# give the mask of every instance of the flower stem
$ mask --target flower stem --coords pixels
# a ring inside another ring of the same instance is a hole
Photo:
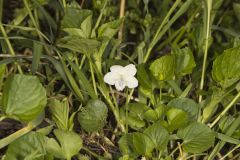
[[[201,76],[200,87],[199,89],[202,90],[204,86],[205,75],[206,67],[207,59],[208,51],[209,39],[211,35],[210,30],[211,32],[210,20],[211,22],[211,14],[212,4],[212,0],[207,0],[207,27],[206,31],[205,44],[204,52],[203,63]],[[202,95],[200,95],[198,101],[201,102],[202,100]]]
[[[126,113],[125,118],[125,123],[126,129],[126,133],[128,133],[128,105],[134,91],[134,89],[131,89],[129,94],[127,94],[126,98],[127,96],[126,103],[125,104],[126,108],[125,115]],[[128,92],[129,91],[125,92],[128,93]]]
[[[7,137],[4,138],[0,140],[0,149],[6,146],[15,140],[24,135],[32,130],[35,126],[30,123],[27,125],[27,126],[19,130],[12,134]]]
[[[237,101],[240,97],[240,91],[228,105],[218,116],[211,124],[210,127],[211,129],[222,117],[223,116],[224,116],[229,109],[233,106],[233,104],[237,102]]]

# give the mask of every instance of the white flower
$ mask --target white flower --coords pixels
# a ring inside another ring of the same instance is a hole
[[[132,64],[130,64],[124,67],[119,65],[115,65],[111,67],[110,68],[110,72],[107,73],[104,77],[104,82],[109,84],[111,85],[115,85],[116,89],[120,91],[121,91],[127,86],[129,88],[134,88],[138,86],[138,80],[133,76],[135,75],[137,71],[135,66]]]

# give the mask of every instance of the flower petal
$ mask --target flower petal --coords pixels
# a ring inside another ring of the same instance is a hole
[[[115,72],[120,73],[124,72],[124,67],[123,67],[119,65],[113,65],[115,66],[111,66],[110,69],[111,72]]]
[[[121,80],[119,80],[115,82],[115,86],[118,91],[122,91],[125,87],[126,85],[125,81]]]
[[[124,73],[129,75],[134,76],[136,74],[137,70],[135,66],[136,65],[130,64],[124,67]]]
[[[128,88],[136,88],[138,85],[138,80],[133,76],[128,76],[124,77],[126,84]]]
[[[116,81],[118,78],[118,74],[114,72],[108,72],[104,77],[104,82],[111,85],[114,85]]]

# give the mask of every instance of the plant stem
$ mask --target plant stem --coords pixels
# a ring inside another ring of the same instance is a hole
[[[120,5],[120,11],[119,15],[120,19],[124,17],[125,11],[125,6],[126,0],[121,0]],[[122,23],[119,30],[118,34],[118,38],[120,42],[122,42],[123,36],[123,30],[124,24]]]
[[[97,91],[96,82],[94,74],[94,71],[92,66],[92,62],[89,62],[90,67],[91,77],[93,82],[93,86],[96,96],[98,95]]]
[[[240,91],[228,105],[218,116],[211,124],[210,127],[211,129],[222,117],[223,116],[224,116],[229,109],[233,106],[233,104],[237,102],[237,101],[240,97]]]
[[[223,160],[234,151],[240,147],[240,144],[239,144],[236,146],[230,151],[219,160]]]
[[[107,5],[108,0],[105,0],[103,7],[101,10],[100,14],[94,27],[91,34],[91,38],[95,37],[96,33],[95,35],[95,32],[99,25],[103,15],[103,13]]]
[[[15,56],[15,52],[9,40],[5,30],[1,22],[0,23],[0,29],[3,35],[4,39],[7,44],[9,51],[12,56]],[[22,70],[19,64],[15,63],[17,64],[17,68],[20,74],[23,74]]]
[[[157,31],[154,36],[153,39],[149,45],[148,49],[143,61],[145,63],[149,57],[152,50],[155,45],[159,39],[158,37],[164,26],[167,22],[168,21],[170,16],[179,4],[182,1],[180,0],[176,0],[175,2],[170,9],[166,16],[163,20]]]
[[[126,109],[125,113],[126,115],[125,119],[127,119],[125,121],[126,125],[125,123],[126,127],[126,133],[128,133],[128,105],[134,91],[134,89],[131,89],[130,94],[127,95],[126,104],[125,102]],[[128,92],[127,91],[127,93],[128,93]]]
[[[212,0],[206,0],[207,6],[207,26],[206,30],[205,45],[204,52],[203,63],[201,76],[200,85],[199,89],[202,90],[204,86],[205,75],[206,67],[207,59],[208,51],[209,39],[211,35],[211,25],[210,27],[211,19],[211,14],[212,4]],[[200,95],[198,101],[201,102],[202,100],[202,95]]]
[[[36,127],[32,124],[30,122],[27,126],[15,132],[7,137],[4,138],[0,140],[0,149],[6,146],[15,140],[29,132],[34,128]]]
[[[90,154],[94,157],[98,159],[105,159],[105,158],[100,156],[87,148],[83,146],[82,149],[89,153]]]
[[[0,122],[4,120],[4,119],[8,117],[5,116],[1,116],[0,118]]]

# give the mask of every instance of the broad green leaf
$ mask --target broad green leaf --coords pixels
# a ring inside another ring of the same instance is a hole
[[[117,19],[119,20],[115,20],[104,24],[99,27],[98,32],[98,37],[108,37],[110,39],[116,34],[119,28],[122,23],[123,20],[121,19]]]
[[[167,130],[163,127],[162,126],[160,123],[156,123],[150,126],[146,129],[144,130],[144,134],[145,134],[150,137],[150,138],[154,144],[156,149],[160,150],[165,148],[167,146],[169,138],[169,134]]]
[[[80,37],[72,36],[67,36],[69,37],[65,37],[59,40],[57,44],[58,47],[69,49],[69,50],[82,53],[89,55],[93,53],[93,52],[99,48],[100,44],[100,42],[94,39],[78,38]]]
[[[149,106],[148,108],[145,104],[139,103],[129,103],[128,106],[128,117],[127,122],[130,127],[134,129],[138,129],[143,127],[145,126],[144,115],[143,115],[145,111],[149,109]],[[126,121],[126,106],[124,106],[124,107],[120,109],[120,115],[122,120],[125,121]]]
[[[4,85],[3,94],[2,105],[3,103],[3,110],[6,115],[10,117],[14,117],[20,120],[25,121],[30,121],[34,119],[43,111],[45,106],[47,102],[47,98],[45,89],[40,82],[38,78],[39,77],[27,75],[18,74],[12,76],[8,78]]]
[[[87,105],[84,108],[83,107],[81,112],[79,112],[78,116],[78,120],[82,128],[88,132],[93,132],[101,130],[104,126],[106,122],[107,114],[108,110],[106,104],[101,101],[97,99],[93,99],[93,100],[88,101]]]
[[[194,122],[182,129],[178,130],[177,135],[177,136],[183,140],[183,149],[188,152],[193,153],[200,153],[205,151],[211,147],[212,146],[213,146],[215,139],[215,133],[209,128],[205,125],[201,123],[197,122]]]
[[[64,99],[61,103],[59,100],[53,99],[52,101],[51,99],[48,105],[51,113],[52,120],[56,123],[58,129],[67,130],[69,129],[68,123],[69,117],[69,105],[67,101],[67,99]]]
[[[147,121],[156,122],[154,121],[158,120],[158,116],[156,112],[152,109],[147,110],[143,115],[145,120],[146,119]]]
[[[55,139],[51,138],[47,139],[47,152],[53,155],[57,158],[72,159],[70,158],[77,154],[79,154],[78,153],[82,147],[82,141],[81,137],[77,133],[70,131],[66,131],[58,129],[56,130],[54,130],[54,135],[56,136],[57,140],[57,142]]]
[[[21,159],[28,160],[44,160],[44,155],[46,155],[45,145],[46,145],[45,137],[41,134],[36,132],[31,132],[21,137],[13,142],[9,145],[7,150],[5,159],[3,160],[17,160]]]
[[[197,103],[191,99],[187,98],[176,98],[172,100],[167,104],[167,106],[176,108],[181,109],[189,114],[189,117],[194,118],[196,119],[198,115],[198,113],[199,107]]]
[[[212,74],[213,79],[219,83],[223,88],[226,88],[230,86],[236,82],[240,79],[240,71],[239,73],[240,67],[240,63],[238,63],[240,60],[240,47],[236,47],[234,48],[228,49],[224,51],[221,55],[217,57],[213,63]]]
[[[124,155],[128,155],[133,158],[136,158],[138,155],[134,149],[133,142],[133,133],[128,133],[124,135],[123,135],[118,142],[119,148],[122,154]]]
[[[80,9],[77,5],[77,3],[75,6],[71,5],[68,5],[66,9],[66,11],[62,21],[61,20],[62,26],[60,27],[65,28],[80,28],[82,23],[83,23],[83,21],[87,18],[92,15],[92,11],[83,9]]]
[[[68,35],[73,36],[78,36],[82,38],[89,38],[91,33],[92,26],[91,22],[92,24],[92,14],[90,14],[81,22],[80,29],[79,27],[75,28],[63,28],[62,30],[68,33]]]
[[[166,114],[168,122],[168,124],[167,129],[171,132],[175,130],[185,126],[189,121],[189,117],[187,113],[188,112],[183,111],[182,109],[172,108],[170,109],[166,112]]]
[[[175,59],[173,55],[167,55],[163,56],[154,61],[150,66],[150,70],[152,74],[157,80],[162,81],[167,80],[171,80],[173,78],[175,69]]]
[[[138,103],[129,103],[128,106],[129,114],[132,115],[137,116],[141,116],[145,111],[149,109],[149,108],[146,104]]]
[[[145,89],[150,90],[152,90],[152,83],[149,75],[146,69],[146,65],[143,63],[139,65],[138,64],[137,78],[139,82],[139,83],[141,86],[142,87]]]
[[[136,133],[133,133],[133,141],[132,139],[133,143],[134,149],[138,154],[143,155],[150,156],[154,148],[154,144],[152,140],[146,135],[142,133],[138,132],[134,132]]]
[[[175,55],[176,59],[175,57],[176,63],[176,67],[175,71],[176,75],[181,76],[183,76],[187,74],[190,74],[195,66],[196,66],[196,63],[195,63],[192,51],[191,52],[190,48],[186,47],[187,48],[179,49],[179,48],[173,51],[173,55]]]

